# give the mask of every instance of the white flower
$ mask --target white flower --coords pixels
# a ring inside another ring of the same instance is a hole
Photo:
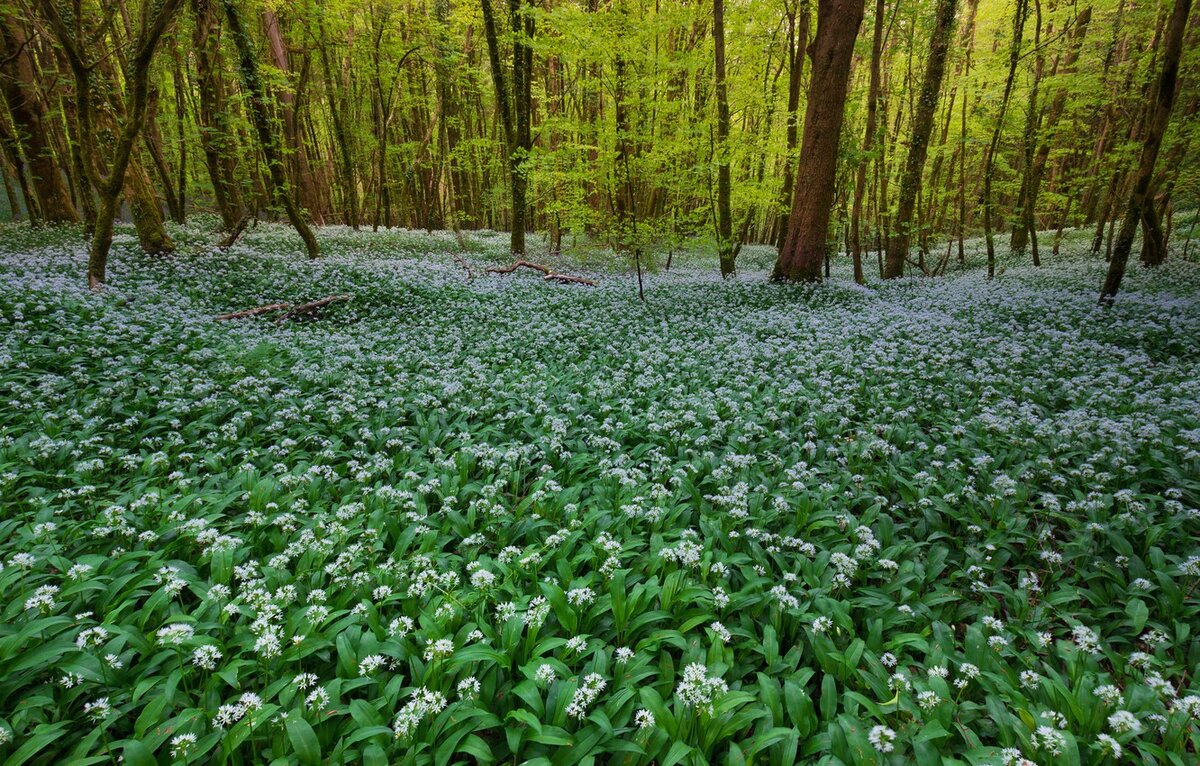
[[[592,589],[584,587],[570,590],[567,594],[567,602],[575,606],[586,606],[594,601],[595,595]]]
[[[183,758],[187,753],[197,742],[197,735],[190,733],[185,733],[174,736],[170,741],[171,749],[171,757],[177,759]]]
[[[408,737],[417,727],[423,718],[431,714],[436,714],[446,707],[447,701],[441,693],[432,691],[422,687],[414,691],[412,699],[398,713],[393,726],[393,730],[398,738]]]
[[[192,663],[199,668],[210,671],[214,670],[217,662],[222,658],[222,654],[216,646],[210,645],[201,645],[194,650],[192,658]]]
[[[454,652],[454,644],[452,640],[444,638],[435,641],[428,645],[424,654],[425,660],[431,662],[437,659],[448,656]]]
[[[592,673],[586,677],[573,696],[572,701],[567,708],[567,714],[574,718],[582,718],[586,716],[588,708],[606,687],[606,681],[600,674]]]
[[[473,699],[479,695],[481,691],[481,684],[475,677],[471,676],[461,680],[457,685],[456,689],[458,694],[461,699]]]
[[[358,668],[358,676],[367,676],[372,674],[386,663],[386,658],[381,655],[375,654],[365,656],[359,663]]]
[[[722,695],[728,691],[728,686],[724,680],[716,676],[709,676],[705,665],[698,663],[692,663],[685,667],[682,679],[676,689],[676,696],[687,706],[708,713],[712,712],[714,702]]]
[[[728,643],[732,638],[730,633],[721,622],[714,621],[709,627],[717,636],[722,643]]]
[[[1030,736],[1030,743],[1036,749],[1045,751],[1056,757],[1062,754],[1066,744],[1065,737],[1057,730],[1049,726],[1042,725]]]
[[[1116,733],[1120,734],[1139,731],[1142,728],[1135,715],[1129,711],[1119,710],[1108,716],[1107,720],[1110,729]]]
[[[876,725],[869,731],[868,738],[873,747],[880,753],[891,753],[894,749],[894,742],[897,736],[895,731],[888,727],[881,725]]]
[[[1120,760],[1123,750],[1121,745],[1114,738],[1107,734],[1102,733],[1097,735],[1097,745],[1103,755],[1111,756],[1113,760]]]
[[[812,625],[813,632],[819,634],[823,634],[832,628],[833,624],[832,619],[827,616],[819,616],[813,620]]]
[[[102,721],[105,718],[112,712],[108,697],[104,697],[84,704],[84,713],[92,720],[96,722]]]
[[[541,664],[535,672],[535,680],[542,685],[548,686],[554,682],[556,678],[556,672],[553,666],[549,664]]]
[[[190,625],[183,623],[175,623],[162,628],[156,633],[159,643],[169,645],[179,645],[190,639],[194,636],[194,628]]]
[[[644,708],[636,710],[635,717],[635,724],[640,729],[645,729],[655,727],[655,718],[652,712]]]

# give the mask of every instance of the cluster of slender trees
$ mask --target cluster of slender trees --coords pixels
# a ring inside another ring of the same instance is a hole
[[[1054,231],[1053,252],[1067,228],[1093,227],[1093,249],[1110,259],[1104,298],[1115,295],[1140,230],[1143,263],[1163,262],[1177,210],[1196,206],[1199,189],[1193,122],[1199,103],[1197,25],[1189,25],[1189,0],[502,0],[0,0],[0,168],[10,213],[35,223],[82,223],[90,238],[89,283],[103,285],[115,219],[128,214],[145,251],[164,254],[175,248],[164,222],[200,210],[215,212],[231,240],[253,215],[286,217],[313,258],[320,253],[314,225],[510,230],[513,253],[528,253],[527,232],[544,232],[547,250],[599,244],[636,259],[702,236],[713,243],[723,276],[733,273],[743,243],[777,245],[776,279],[818,280],[839,251],[853,259],[855,279],[939,273],[964,256],[964,239],[983,234],[990,275],[1002,248],[1040,265],[1047,247],[1038,232]]]

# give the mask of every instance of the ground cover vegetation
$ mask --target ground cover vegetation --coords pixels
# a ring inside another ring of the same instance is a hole
[[[697,764],[1194,764],[1200,742],[1200,269],[1185,257],[1131,272],[1115,306],[1095,305],[1107,264],[1090,253],[1091,230],[1066,232],[1060,256],[1038,268],[1004,256],[989,280],[985,241],[967,240],[965,263],[940,276],[855,285],[850,259],[839,258],[826,284],[771,285],[774,248],[745,247],[737,276],[721,281],[706,247],[646,261],[643,302],[634,275],[603,256],[555,260],[555,270],[590,277],[598,286],[550,283],[535,272],[487,273],[511,261],[508,235],[322,229],[323,258],[306,260],[304,242],[289,226],[253,225],[229,249],[214,248],[209,219],[167,228],[179,251],[171,258],[143,254],[132,227],[117,225],[106,290],[86,289],[87,244],[77,229],[3,227],[0,269],[0,758],[5,763]],[[326,295],[349,296],[312,314],[213,317],[269,303],[303,304]]]

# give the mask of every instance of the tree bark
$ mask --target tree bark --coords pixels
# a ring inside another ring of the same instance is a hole
[[[1099,299],[1102,304],[1111,304],[1119,290],[1138,225],[1145,215],[1145,208],[1149,204],[1155,166],[1175,101],[1180,59],[1192,0],[1175,0],[1162,52],[1162,67],[1158,82],[1154,107],[1149,120],[1138,166],[1133,179],[1132,190],[1114,246],[1107,275]]]
[[[819,0],[817,11],[817,31],[811,47],[812,76],[806,113],[804,131],[787,239],[774,268],[773,280],[819,281],[826,252],[830,214],[834,195],[839,143],[849,82],[851,58],[857,33],[864,14],[864,0]]]
[[[76,31],[61,16],[53,0],[38,0],[38,7],[67,58],[75,80],[75,104],[85,160],[82,164],[101,200],[89,252],[88,276],[89,286],[95,289],[103,285],[106,278],[106,268],[120,196],[135,143],[141,131],[147,105],[149,68],[162,36],[183,0],[165,0],[154,7],[144,6],[126,74],[123,118],[106,175],[101,170],[102,161],[95,141],[94,121],[92,117],[92,71],[98,62],[88,62],[83,46],[86,41],[76,37]]]

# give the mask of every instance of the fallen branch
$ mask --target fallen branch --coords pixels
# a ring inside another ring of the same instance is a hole
[[[489,273],[504,274],[512,273],[518,268],[523,267],[538,271],[544,275],[542,280],[562,283],[581,284],[594,287],[598,286],[596,282],[586,278],[556,273],[551,267],[522,260],[519,260],[507,267],[492,267],[485,270]]]
[[[289,308],[289,304],[283,303],[271,304],[225,314],[214,317],[215,320],[219,321],[236,319],[255,316],[280,310],[285,310]]]
[[[547,275],[552,274],[553,270],[550,267],[533,263],[523,260],[519,260],[506,268],[496,267],[491,267],[486,270],[490,273],[505,274],[514,272],[517,268],[524,267],[539,271]]]
[[[217,246],[221,249],[228,249],[234,244],[243,232],[251,219],[251,215],[247,213],[240,218],[233,228],[220,242]]]
[[[278,311],[285,311],[275,320],[277,324],[287,320],[310,314],[329,304],[350,299],[350,295],[334,295],[310,302],[294,306],[286,303],[274,303],[216,316],[214,320],[220,321],[244,318],[257,316]]]
[[[457,263],[465,270],[467,280],[472,282],[473,276],[472,271],[464,258],[457,253],[453,253],[452,256]]]
[[[337,302],[349,300],[351,296],[347,295],[333,295],[314,301],[296,306],[277,318],[274,323],[279,324],[290,319],[294,319],[306,315],[311,314],[328,305]]]
[[[543,278],[544,281],[553,281],[563,283],[581,284],[589,286],[596,287],[597,283],[595,281],[581,277],[574,276],[563,274],[552,274],[546,274]]]

